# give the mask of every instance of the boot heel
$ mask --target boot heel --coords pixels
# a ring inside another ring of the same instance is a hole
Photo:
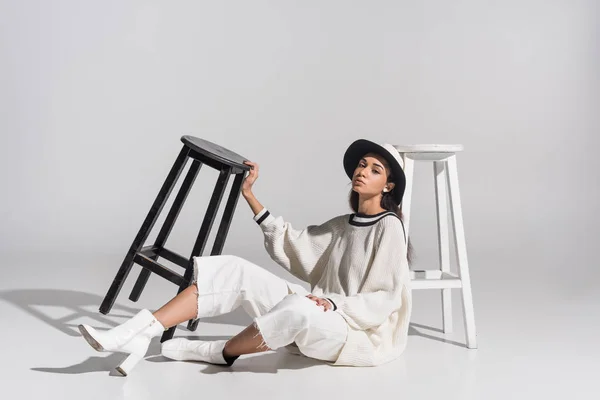
[[[116,370],[124,376],[127,376],[130,371],[134,368],[137,363],[143,359],[143,356],[141,356],[137,354],[129,354],[116,368]]]

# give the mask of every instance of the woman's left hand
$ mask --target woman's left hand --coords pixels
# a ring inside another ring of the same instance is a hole
[[[310,294],[306,296],[306,297],[315,302],[318,306],[322,306],[324,307],[324,311],[329,311],[332,307],[331,303],[326,299],[322,298],[320,298],[311,294]]]

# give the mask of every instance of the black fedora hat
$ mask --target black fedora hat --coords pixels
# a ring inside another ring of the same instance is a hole
[[[360,160],[368,153],[375,153],[383,157],[387,162],[392,172],[394,187],[390,193],[393,197],[397,204],[401,204],[406,185],[406,178],[403,169],[403,161],[399,153],[392,144],[386,144],[381,145],[365,139],[359,139],[352,143],[345,152],[343,160],[343,165],[347,175],[352,181],[354,172]]]

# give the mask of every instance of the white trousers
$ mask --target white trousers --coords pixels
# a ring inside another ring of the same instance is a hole
[[[346,340],[348,327],[346,321],[338,312],[331,310],[325,311],[314,302],[305,296],[310,293],[299,285],[291,283],[240,257],[227,255],[194,257],[195,274],[194,278],[198,293],[198,305],[197,318],[210,317],[228,313],[241,306],[251,318],[262,335],[265,345],[274,350],[281,347],[295,344],[302,354],[312,358],[332,362],[336,360]]]

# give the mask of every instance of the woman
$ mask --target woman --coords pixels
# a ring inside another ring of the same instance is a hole
[[[264,233],[265,247],[273,260],[297,277],[311,285],[310,294],[301,286],[286,281],[244,259],[232,256],[194,257],[194,283],[153,314],[145,309],[123,324],[105,332],[99,332],[86,325],[79,325],[81,333],[91,346],[100,351],[117,351],[131,354],[116,368],[124,376],[145,356],[150,340],[168,328],[188,320],[224,314],[241,306],[253,319],[253,323],[230,340],[206,341],[193,341],[183,338],[170,339],[162,344],[161,353],[170,359],[200,361],[230,366],[241,355],[286,347],[303,355],[338,365],[375,366],[398,358],[405,348],[412,303],[408,263],[408,246],[399,209],[405,188],[405,178],[399,153],[389,144],[381,145],[362,139],[351,144],[344,155],[343,164],[352,185],[350,204],[355,213],[338,216],[320,225],[312,225],[303,230],[296,230],[280,217],[276,218],[258,202],[252,191],[260,169],[256,163],[246,162],[252,168],[243,183],[242,193],[255,215],[254,219]]]

